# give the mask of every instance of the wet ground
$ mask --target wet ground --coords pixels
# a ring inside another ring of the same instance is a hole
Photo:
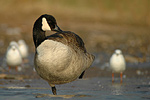
[[[62,85],[56,86],[58,95],[56,96],[52,95],[50,88],[47,82],[44,81],[40,79],[25,79],[24,81],[18,80],[4,80],[3,79],[4,83],[3,85],[0,85],[0,96],[1,100],[14,100],[18,99],[23,100],[36,100],[37,98],[41,100],[53,99],[58,100],[66,99],[83,100],[99,100],[97,99],[106,100],[110,100],[108,99],[115,100],[149,100],[150,98],[150,83],[149,79],[145,78],[126,78],[122,84],[120,84],[118,79],[116,79],[116,82],[112,84],[111,82],[111,78],[107,77],[97,77],[93,78],[88,78],[81,80],[77,80],[71,83],[66,84]]]
[[[88,69],[85,74],[83,78],[84,79],[77,79],[76,81],[69,83],[60,85],[56,85],[57,91],[57,96],[52,95],[51,89],[47,82],[40,78],[33,69],[33,62],[32,62],[34,54],[30,54],[30,63],[23,64],[22,69],[21,71],[17,72],[13,69],[12,70],[8,72],[8,71],[7,67],[1,69],[0,80],[0,100],[14,100],[18,99],[23,100],[37,100],[35,99],[44,100],[52,99],[57,100],[67,99],[80,100],[99,100],[97,99],[106,100],[136,100],[134,99],[141,100],[149,100],[150,98],[150,67],[149,69],[150,64],[148,63],[134,64],[129,63],[128,62],[126,71],[124,73],[123,78],[123,82],[122,84],[120,83],[119,74],[115,74],[115,81],[113,84],[111,81],[111,72],[109,68],[107,63],[101,64],[103,63],[94,62],[91,68]]]

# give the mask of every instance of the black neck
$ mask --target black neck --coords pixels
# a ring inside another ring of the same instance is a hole
[[[35,26],[33,29],[33,36],[34,44],[36,48],[45,40],[46,36],[45,37],[45,32],[41,30],[36,28]]]
[[[45,40],[46,36],[45,35],[45,31],[44,31],[41,29],[42,25],[42,20],[43,19],[39,18],[35,21],[33,29],[33,36],[34,44],[36,48]]]

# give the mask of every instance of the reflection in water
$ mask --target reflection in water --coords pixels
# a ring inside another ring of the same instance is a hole
[[[58,98],[58,97],[62,98],[66,98],[67,100],[67,98],[80,97],[92,97],[88,95],[57,95],[45,94],[35,94],[37,95],[36,98],[49,97],[54,97]]]
[[[112,94],[115,95],[123,95],[123,85],[121,84],[112,84],[112,88],[111,86],[112,90]]]

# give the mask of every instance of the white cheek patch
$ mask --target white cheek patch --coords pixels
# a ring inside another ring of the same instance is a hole
[[[46,18],[42,18],[42,29],[43,31],[47,31],[47,30],[51,31],[51,29],[48,23],[47,22]]]

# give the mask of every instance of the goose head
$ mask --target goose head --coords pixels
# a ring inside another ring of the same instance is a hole
[[[46,31],[54,31],[58,32],[62,31],[58,26],[56,22],[56,20],[52,15],[44,14],[40,16],[36,21],[34,25],[35,28],[37,29],[38,28],[45,32]]]
[[[61,32],[62,31],[58,26],[56,22],[56,19],[51,15],[43,14],[45,15],[41,15],[35,22],[33,28],[33,38],[35,46],[36,47],[37,47],[44,41],[46,37],[45,33],[46,31],[50,31]]]

